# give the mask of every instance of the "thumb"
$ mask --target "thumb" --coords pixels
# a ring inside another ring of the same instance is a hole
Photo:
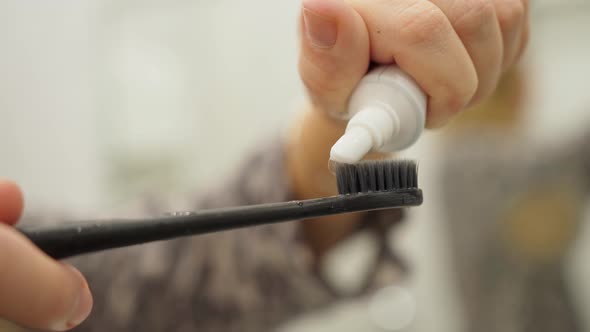
[[[15,224],[19,219],[23,209],[23,197],[22,193],[20,189],[14,182],[6,180],[0,178],[0,222],[5,223],[11,225]]]
[[[368,70],[370,59],[369,35],[363,19],[352,7],[342,0],[303,0],[300,22],[301,26],[300,37],[301,50],[299,61],[299,73],[306,88],[313,107],[327,113],[336,114],[345,112],[348,99],[359,81]]]
[[[2,268],[0,274],[0,317],[21,325],[27,327],[46,330],[63,331],[71,328],[82,322],[89,315],[92,305],[92,298],[86,282],[80,273],[71,266],[56,262],[45,255],[16,230],[10,226],[0,223],[0,264]]]
[[[9,320],[25,327],[62,331],[70,328],[80,323],[90,312],[92,305],[92,299],[86,283],[81,274],[73,268],[57,262],[51,259],[43,253],[11,226],[17,222],[22,212],[23,204],[23,198],[22,193],[17,185],[11,181],[0,179],[0,318]]]

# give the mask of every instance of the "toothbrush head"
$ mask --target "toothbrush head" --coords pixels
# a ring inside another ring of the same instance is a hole
[[[339,194],[348,194],[374,192],[383,192],[418,188],[418,167],[416,162],[411,160],[378,160],[374,161],[365,161],[354,164],[334,163],[333,168],[335,171],[337,181],[337,185]]]

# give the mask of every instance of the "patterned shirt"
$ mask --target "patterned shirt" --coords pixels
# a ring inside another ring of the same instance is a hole
[[[310,250],[302,238],[299,221],[241,229],[142,245],[78,257],[70,260],[87,278],[94,297],[94,310],[88,319],[74,331],[94,332],[143,331],[214,332],[249,331],[269,331],[277,328],[292,318],[329,304],[343,297],[318,270]],[[292,200],[286,177],[282,147],[276,144],[270,147],[263,146],[240,166],[240,172],[214,192],[205,191],[189,200],[186,206],[201,209]],[[378,262],[370,271],[366,271],[367,279],[358,295],[382,283],[395,282],[393,278],[383,278],[384,265],[397,270],[396,258],[389,251],[383,230],[401,219],[400,209],[364,215],[367,220],[359,230],[375,233],[382,249],[378,255]],[[145,200],[130,216],[155,215],[172,211],[180,205],[178,199],[168,203],[164,197],[153,196]],[[397,274],[386,273],[386,277]]]

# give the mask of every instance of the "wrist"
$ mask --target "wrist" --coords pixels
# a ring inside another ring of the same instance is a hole
[[[332,146],[344,132],[346,122],[334,119],[321,110],[315,109],[308,104],[301,109],[289,130],[287,138],[286,157],[287,168],[292,190],[297,199],[305,199],[317,197],[336,195],[336,185],[335,178],[328,168],[330,150]]]

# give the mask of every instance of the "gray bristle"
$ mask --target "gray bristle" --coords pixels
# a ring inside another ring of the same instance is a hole
[[[339,194],[350,194],[362,192],[369,192],[390,191],[398,189],[418,188],[417,162],[410,160],[379,160],[377,161],[365,161],[355,164],[336,164],[335,169]]]

